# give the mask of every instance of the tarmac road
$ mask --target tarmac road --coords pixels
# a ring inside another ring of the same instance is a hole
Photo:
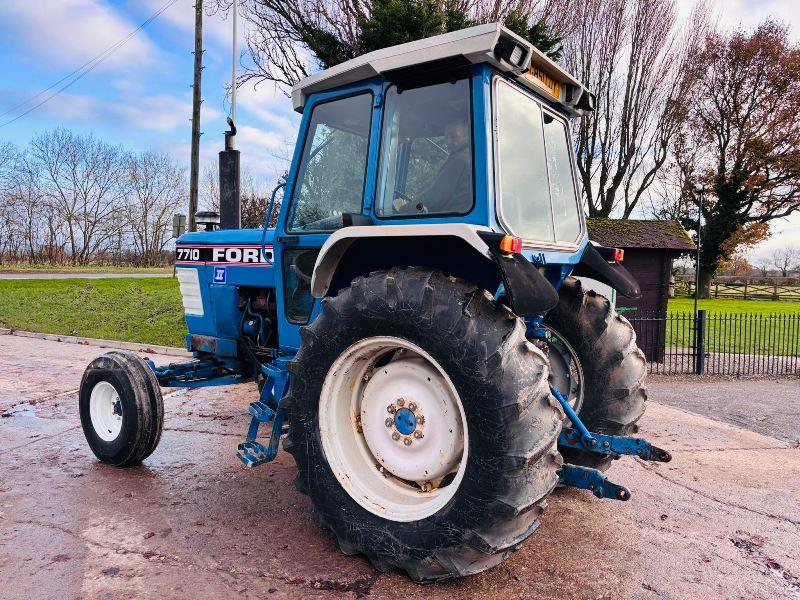
[[[40,280],[63,279],[92,279],[137,278],[160,278],[173,277],[172,273],[159,272],[153,273],[107,273],[103,272],[81,273],[32,273],[21,272],[17,273],[0,273],[0,280],[17,280],[36,279]]]
[[[633,458],[620,460],[610,470],[612,479],[629,487],[634,495],[629,502],[600,501],[584,491],[560,490],[552,496],[538,532],[500,567],[482,574],[446,584],[418,586],[399,573],[377,574],[363,558],[345,556],[312,522],[308,500],[293,488],[294,464],[285,452],[273,464],[249,471],[235,458],[235,448],[247,428],[246,406],[254,396],[252,385],[171,393],[166,396],[166,427],[160,446],[143,466],[122,470],[97,463],[86,445],[78,423],[75,393],[84,367],[102,348],[0,335],[0,413],[11,416],[0,417],[0,598],[330,598],[493,598],[800,598],[800,450],[785,441],[651,401],[640,433],[674,454],[670,464],[648,464]],[[670,381],[654,380],[652,398],[670,396]],[[765,381],[761,394],[780,393],[779,385]],[[153,357],[159,362],[176,358]]]

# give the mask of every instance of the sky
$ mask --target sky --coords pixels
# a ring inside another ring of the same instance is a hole
[[[194,13],[192,0],[179,0],[78,82],[26,116],[4,125],[25,109],[21,108],[0,116],[0,142],[11,141],[24,147],[35,134],[62,126],[78,132],[91,132],[104,140],[138,150],[166,151],[187,166],[190,148]],[[163,6],[169,0],[38,0],[34,2],[0,0],[0,114],[26,101],[121,40]],[[285,168],[296,138],[299,119],[284,91],[269,83],[243,85],[237,93],[237,147],[242,153],[242,165],[267,189]],[[216,165],[231,104],[227,95],[231,72],[231,22],[224,15],[204,16],[204,48],[201,165]],[[795,40],[800,34],[800,3],[796,0],[716,0],[716,10],[722,26],[752,28],[770,14],[790,24]],[[767,256],[779,247],[800,243],[800,213],[787,220],[773,222],[773,236],[753,251],[752,260]],[[681,15],[687,15],[696,0],[678,0]]]

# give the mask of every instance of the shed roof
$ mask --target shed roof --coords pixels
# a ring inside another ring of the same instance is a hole
[[[674,220],[657,221],[653,220],[644,220],[588,218],[587,223],[590,239],[606,246],[625,248],[665,249],[679,251],[687,251],[696,249],[694,243],[680,223]]]

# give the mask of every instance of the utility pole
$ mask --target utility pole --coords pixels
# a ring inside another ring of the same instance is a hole
[[[231,92],[231,114],[227,120],[230,130],[224,133],[225,144],[224,150],[219,153],[220,212],[220,229],[237,229],[241,227],[241,207],[240,152],[235,149],[236,123],[236,97],[237,35],[238,1],[234,0],[232,15],[233,24],[232,39]]]
[[[238,40],[238,29],[237,25],[238,17],[238,0],[233,0],[232,17],[232,57],[231,80],[231,118],[235,126],[236,120],[236,94],[237,88],[236,81],[238,54],[237,44]]]
[[[699,293],[700,277],[701,240],[702,213],[704,197],[704,187],[698,184],[694,186],[694,191],[698,199],[697,239],[695,273],[694,318],[697,319]]]
[[[199,151],[200,137],[201,87],[202,61],[203,48],[202,39],[202,27],[203,5],[202,0],[195,0],[195,37],[194,60],[193,95],[190,176],[189,199],[189,231],[196,231],[195,214],[198,208]]]

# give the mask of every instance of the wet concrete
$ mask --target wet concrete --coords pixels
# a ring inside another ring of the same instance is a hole
[[[539,531],[499,568],[464,580],[431,586],[416,586],[401,574],[377,574],[363,558],[342,556],[332,541],[312,524],[308,500],[293,489],[294,465],[285,453],[273,464],[249,471],[235,457],[235,447],[247,427],[246,407],[255,392],[251,386],[168,393],[166,400],[166,428],[159,447],[143,466],[122,470],[97,463],[86,445],[78,423],[76,393],[83,367],[102,349],[0,335],[0,413],[12,415],[0,419],[0,598],[343,598],[689,598],[798,598],[800,587],[800,450],[781,440],[653,402],[641,424],[641,433],[674,453],[670,464],[647,464],[629,457],[611,467],[612,479],[631,488],[634,497],[627,503],[595,500],[589,493],[567,489],[553,495]],[[662,398],[671,393],[667,382],[655,380],[652,396]],[[768,381],[761,393],[771,393]]]

